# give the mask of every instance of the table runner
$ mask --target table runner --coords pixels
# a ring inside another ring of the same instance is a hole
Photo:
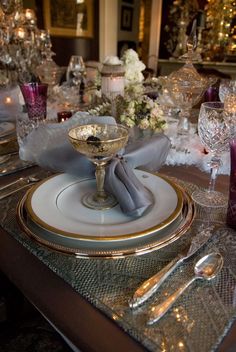
[[[149,351],[185,351],[198,352],[201,345],[201,352],[215,351],[218,345],[226,334],[236,317],[236,240],[235,231],[226,227],[225,222],[226,208],[212,211],[198,207],[196,218],[190,230],[183,236],[181,240],[155,252],[142,256],[111,260],[97,259],[80,259],[52,251],[39,245],[24,235],[17,224],[15,213],[17,201],[21,198],[23,192],[19,192],[14,196],[1,201],[0,225],[33,254],[54,272],[69,284],[86,299],[108,316]],[[211,241],[190,260],[177,269],[162,286],[152,299],[137,310],[133,311],[128,307],[128,301],[139,284],[162,268],[191,238],[194,233],[209,226],[213,222],[219,227],[213,234]],[[169,294],[176,290],[178,286],[193,275],[193,265],[199,258],[210,251],[219,251],[223,254],[225,261],[223,269],[217,277],[209,282],[197,280],[181,297],[163,319],[149,328],[145,323],[148,307],[158,301],[160,302],[165,294]],[[187,189],[190,193],[195,190],[197,186],[174,179],[178,183]]]

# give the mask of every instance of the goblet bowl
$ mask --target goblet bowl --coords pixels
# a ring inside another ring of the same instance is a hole
[[[120,150],[124,147],[128,140],[128,132],[127,128],[122,125],[96,124],[89,125],[81,125],[71,129],[69,132],[69,137],[70,141],[76,150],[83,154],[87,156],[91,161],[100,163],[102,159],[103,160],[108,160]]]

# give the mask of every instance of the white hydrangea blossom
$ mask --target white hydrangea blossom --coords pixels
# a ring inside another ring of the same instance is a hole
[[[121,59],[125,67],[125,75],[126,85],[138,83],[142,82],[144,79],[142,72],[145,68],[145,64],[141,61],[139,59],[137,52],[132,49],[127,49]]]
[[[147,118],[142,118],[144,119],[140,120],[139,125],[140,128],[146,130],[144,129],[148,129],[150,126],[150,124],[148,118],[146,117]]]
[[[149,129],[155,131],[159,131],[163,130],[166,126],[166,122],[163,117],[163,112],[161,108],[157,102],[146,96],[141,95],[135,99],[130,99],[128,98],[124,100],[124,105],[122,113],[120,116],[120,121],[129,127],[134,127],[135,125],[144,130]]]

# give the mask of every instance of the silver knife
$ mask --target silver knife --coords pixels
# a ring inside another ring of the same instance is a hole
[[[129,303],[130,308],[137,308],[153,295],[170,274],[183,262],[188,259],[196,253],[209,239],[215,226],[210,226],[194,236],[189,246],[162,269],[157,273],[142,283],[135,292]]]

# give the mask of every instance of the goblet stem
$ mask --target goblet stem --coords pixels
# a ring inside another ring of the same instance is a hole
[[[96,166],[95,177],[96,177],[97,189],[96,198],[102,200],[106,199],[107,197],[107,195],[104,190],[105,171],[105,165],[103,164],[99,164]]]
[[[220,165],[221,165],[221,159],[219,157],[215,156],[213,156],[209,164],[210,166],[210,180],[208,188],[208,191],[209,193],[214,192],[215,188],[216,179]]]
[[[78,93],[80,88],[81,82],[81,75],[79,74],[75,74],[75,73],[73,74],[74,76],[72,80],[73,84],[77,87]]]
[[[83,196],[82,201],[82,202],[86,207],[97,210],[105,210],[109,209],[113,207],[117,204],[117,200],[110,194],[106,193],[104,189],[105,173],[105,167],[107,163],[108,162],[103,162],[97,163],[98,162],[95,163],[96,167],[95,175],[96,179],[96,190],[95,192],[87,193]]]
[[[180,117],[178,125],[178,134],[187,134],[189,130],[189,121],[190,113],[189,109],[184,109],[180,111],[179,116]]]
[[[193,192],[192,197],[194,201],[202,206],[206,207],[210,207],[214,208],[221,207],[225,206],[227,203],[227,198],[222,193],[215,191],[215,187],[216,179],[220,165],[221,165],[221,159],[217,156],[213,156],[210,162],[211,173],[209,185],[207,190],[197,190]]]

